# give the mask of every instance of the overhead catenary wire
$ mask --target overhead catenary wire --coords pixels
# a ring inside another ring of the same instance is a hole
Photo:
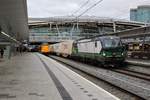
[[[96,6],[104,0],[100,0],[88,8],[76,17],[77,18],[81,17],[83,15],[94,7]]]
[[[80,17],[90,10],[91,9],[96,6],[104,0],[100,0],[98,1],[88,8],[80,14],[79,15],[75,17],[75,21],[77,22],[78,25],[78,21],[79,17]]]
[[[91,6],[87,8],[87,9],[77,16],[76,15],[75,20],[77,23],[77,29],[78,27],[78,21],[79,17],[80,17],[90,10],[94,7],[96,6],[104,0],[100,0],[98,1]],[[73,27],[70,33],[72,37],[72,32],[74,28],[74,24]]]
[[[104,0],[100,0],[98,1],[94,4],[88,8],[80,14],[74,17],[76,18],[75,19],[71,21],[78,21],[79,17],[80,17],[90,10],[91,9],[96,6]]]
[[[77,13],[83,8],[91,1],[89,0],[88,0],[80,6],[79,9],[76,10],[72,15]]]

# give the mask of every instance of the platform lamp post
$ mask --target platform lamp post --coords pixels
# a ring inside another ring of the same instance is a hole
[[[75,31],[79,32],[79,18],[78,17],[76,18],[77,22],[77,30]],[[77,34],[79,34],[78,32]]]
[[[72,40],[72,36],[74,29],[75,24],[73,24],[73,26],[70,32],[70,40]]]
[[[116,32],[116,22],[114,20],[113,25],[113,31]]]

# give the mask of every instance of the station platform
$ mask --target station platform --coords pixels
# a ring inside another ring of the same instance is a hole
[[[116,97],[111,94],[100,87],[99,87],[93,83],[87,80],[78,74],[69,69],[63,65],[52,59],[41,54],[37,53],[24,53],[24,54],[13,57],[9,60],[1,62],[0,63],[0,100],[118,100],[120,99]]]
[[[150,67],[150,61],[148,60],[137,59],[133,59],[130,58],[126,59],[126,62],[133,65],[143,66]]]

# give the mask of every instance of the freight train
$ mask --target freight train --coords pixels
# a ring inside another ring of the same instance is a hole
[[[133,43],[129,43],[128,46],[128,53],[127,54],[129,58],[140,59],[150,59],[150,43],[142,42],[137,42]]]
[[[116,36],[100,36],[98,37],[90,38],[86,39],[74,40],[76,41],[70,40],[66,41],[50,45],[51,47],[49,51],[52,51],[49,53],[57,54],[55,55],[66,57],[77,58],[90,61],[97,62],[100,64],[105,65],[112,64],[110,65],[119,64],[123,64],[125,59],[126,53],[126,51],[124,47],[121,42],[120,38]],[[45,52],[42,50],[41,48],[41,52]]]

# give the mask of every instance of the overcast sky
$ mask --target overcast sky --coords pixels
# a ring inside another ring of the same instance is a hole
[[[94,4],[100,0],[89,0],[89,3],[81,10],[77,13],[74,13],[80,6],[84,4],[87,0],[27,0],[28,2],[28,13],[29,17],[45,17],[62,16],[68,16],[73,14],[77,16],[78,15],[82,13],[84,11],[89,7]],[[135,8],[139,5],[150,5],[150,0],[103,0],[102,2],[92,9],[85,14],[85,15],[94,16],[107,17],[114,18],[125,19],[129,19],[129,16],[130,8]]]

